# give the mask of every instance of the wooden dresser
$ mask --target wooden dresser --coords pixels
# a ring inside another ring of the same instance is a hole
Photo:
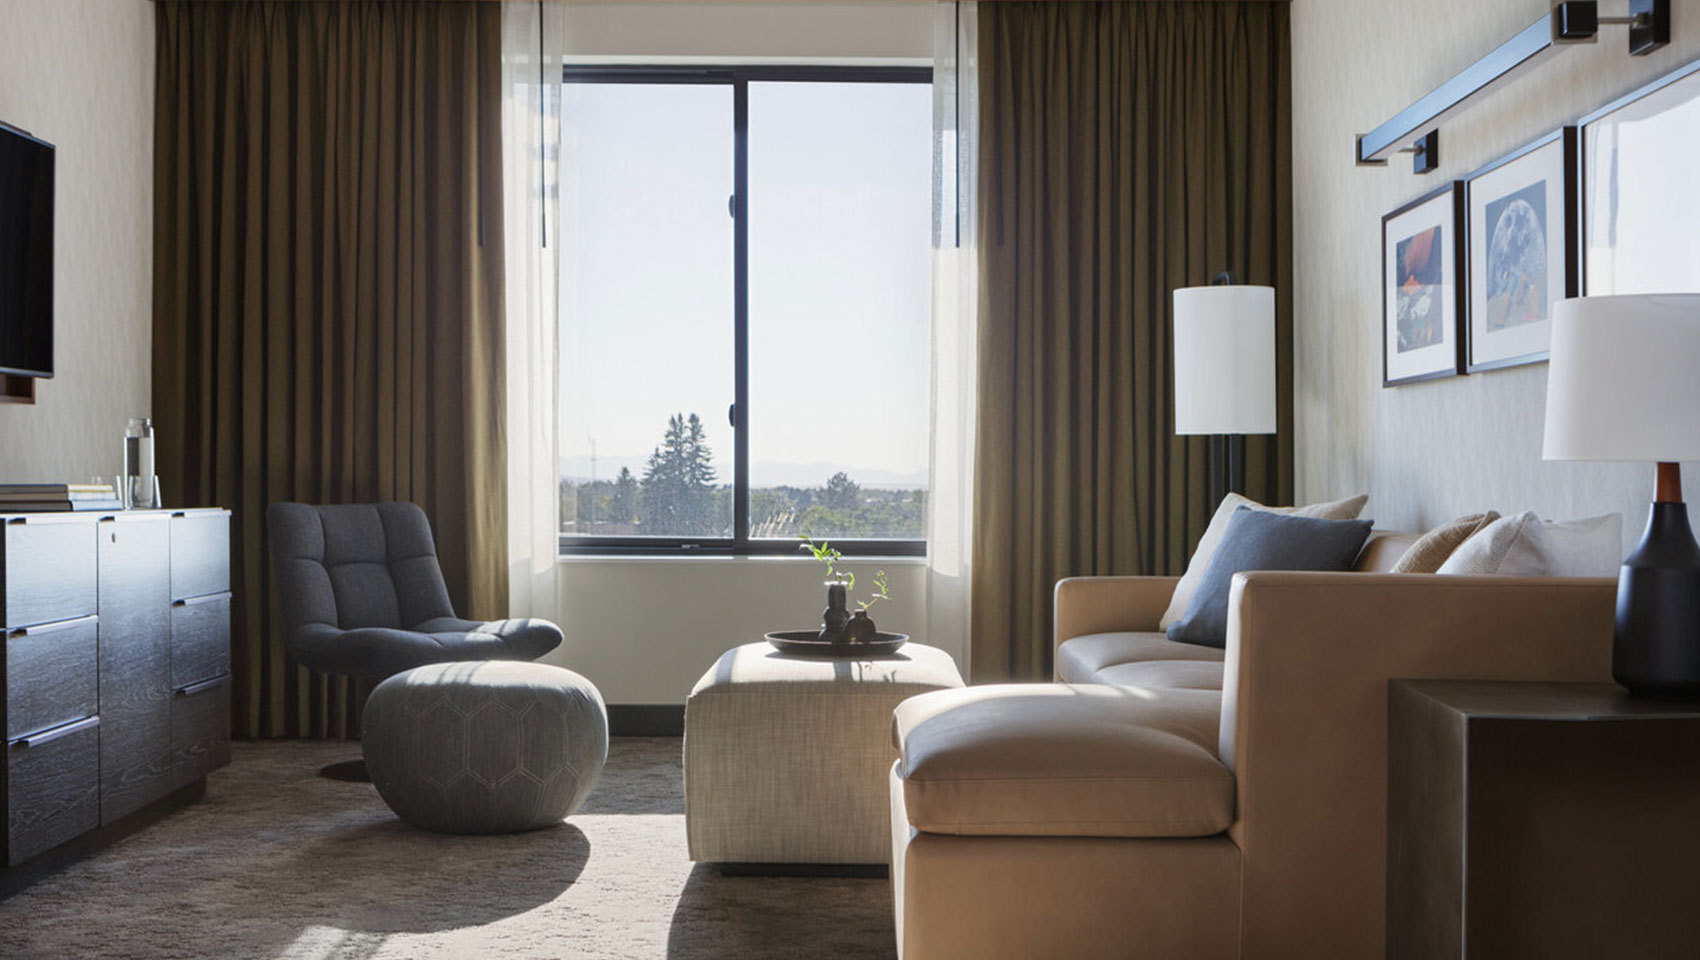
[[[7,819],[0,859],[0,897],[56,864],[151,821],[203,793],[207,773],[230,762],[230,639],[229,512],[218,509],[60,514],[0,514],[0,630],[5,642],[3,715],[7,750],[0,781]]]

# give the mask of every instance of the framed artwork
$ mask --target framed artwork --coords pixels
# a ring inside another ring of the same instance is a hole
[[[1602,108],[1582,120],[1582,287],[1586,295],[1700,292],[1700,177],[1694,172],[1695,145],[1700,144],[1700,61],[1693,62]]]
[[[1550,349],[1553,301],[1576,295],[1579,279],[1574,198],[1578,190],[1577,129],[1567,126],[1477,170],[1466,181],[1468,292],[1465,370],[1475,372],[1546,360]]]
[[[1462,181],[1455,181],[1382,217],[1383,287],[1383,387],[1457,375],[1461,372],[1463,353],[1458,320],[1463,310],[1462,247],[1458,239],[1459,225],[1464,222]]]

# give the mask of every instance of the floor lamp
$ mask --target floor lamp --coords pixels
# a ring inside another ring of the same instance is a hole
[[[1243,493],[1245,482],[1245,434],[1275,434],[1277,425],[1275,331],[1275,291],[1271,286],[1235,285],[1225,273],[1211,286],[1180,288],[1173,291],[1175,419],[1176,436],[1208,435],[1213,437],[1211,452],[1212,503],[1219,504],[1228,492]]]

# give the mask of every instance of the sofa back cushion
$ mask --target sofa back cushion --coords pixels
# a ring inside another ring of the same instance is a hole
[[[1241,507],[1237,510],[1183,618],[1167,628],[1169,640],[1222,648],[1226,645],[1229,593],[1236,573],[1261,570],[1345,571],[1351,568],[1371,530],[1372,522],[1359,520],[1333,520],[1293,515],[1283,515]]]
[[[1355,519],[1368,501],[1367,493],[1337,501],[1299,506],[1271,507],[1231,492],[1222,501],[1206,529],[1172,595],[1167,609],[1160,620],[1158,628],[1165,631],[1184,616],[1235,513],[1241,507],[1267,512],[1330,519]]]

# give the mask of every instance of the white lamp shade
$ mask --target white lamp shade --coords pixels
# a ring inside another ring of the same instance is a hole
[[[1555,304],[1548,378],[1543,457],[1548,460],[1652,461],[1700,460],[1700,293],[1588,297],[1564,300]]]
[[[1275,290],[1268,286],[1218,285],[1175,289],[1173,293],[1174,337],[1175,431],[1177,435],[1222,434],[1270,434],[1276,432]]]

